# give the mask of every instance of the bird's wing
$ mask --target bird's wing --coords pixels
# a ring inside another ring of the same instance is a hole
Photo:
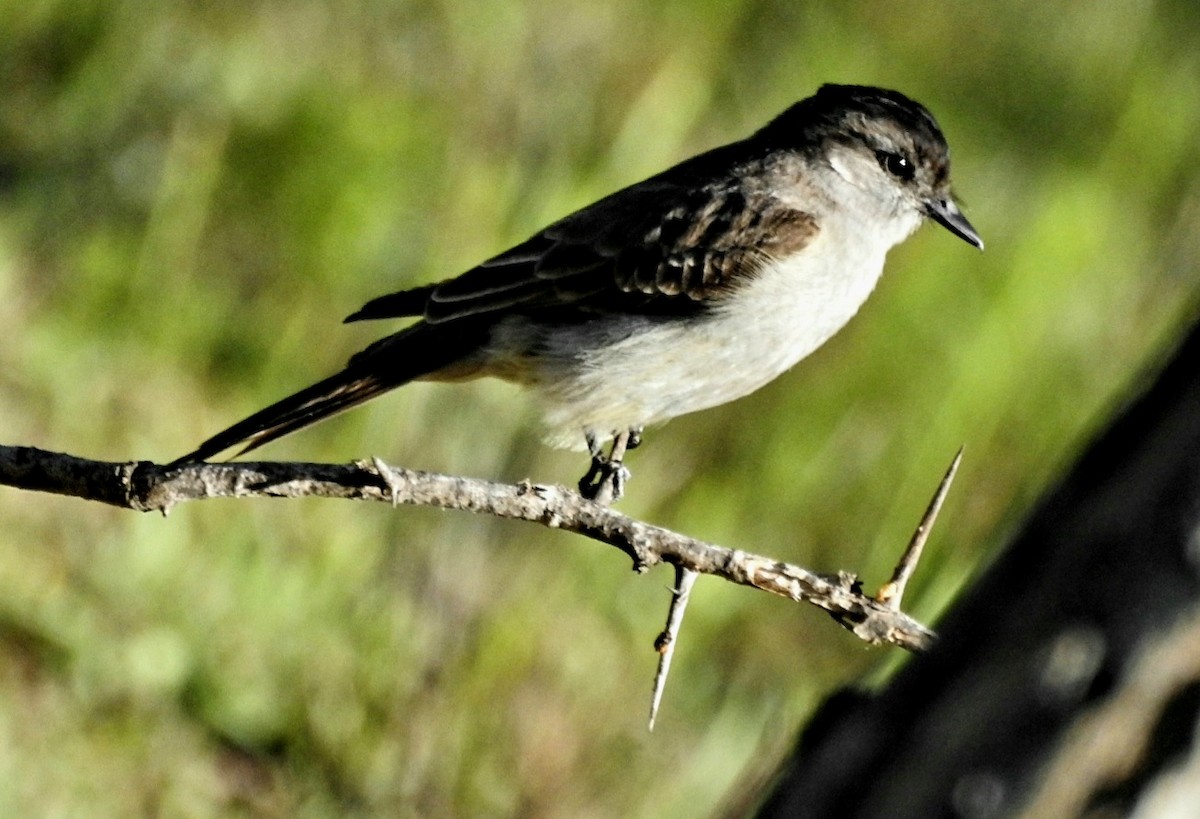
[[[818,229],[810,214],[788,207],[767,192],[749,192],[733,178],[696,186],[691,179],[663,175],[616,193],[549,226],[526,241],[455,278],[440,283],[384,296],[370,302],[346,321],[419,315],[432,324],[488,314],[569,309],[585,312],[677,313],[693,311],[724,296],[744,277],[753,275],[766,260],[793,254],[814,239]]]

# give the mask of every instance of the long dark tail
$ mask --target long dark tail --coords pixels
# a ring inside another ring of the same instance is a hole
[[[246,444],[239,454],[251,451],[269,442],[341,412],[422,376],[431,374],[456,361],[480,344],[474,333],[455,333],[453,339],[426,324],[418,324],[379,341],[353,356],[344,370],[259,411],[206,440],[194,451],[172,462],[169,467],[204,461],[238,444]]]

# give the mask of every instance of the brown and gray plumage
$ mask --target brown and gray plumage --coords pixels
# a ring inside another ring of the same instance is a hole
[[[933,117],[923,107],[897,92],[867,87],[826,85],[745,140],[709,151],[609,196],[554,223],[526,241],[453,279],[376,298],[345,321],[415,317],[419,321],[365,348],[337,374],[274,404],[214,436],[176,464],[204,460],[240,443],[247,451],[413,380],[447,381],[493,376],[529,386],[543,408],[550,440],[557,445],[591,443],[743,396],[773,379],[821,345],[852,317],[880,277],[886,252],[930,217],[976,247],[983,243],[951,198],[947,144]]]

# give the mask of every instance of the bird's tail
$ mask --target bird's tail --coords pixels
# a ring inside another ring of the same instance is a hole
[[[180,466],[206,460],[238,444],[246,444],[237,454],[248,452],[276,439],[339,413],[410,381],[432,373],[454,362],[471,347],[461,335],[448,345],[439,333],[430,333],[428,325],[419,324],[379,341],[353,356],[344,370],[259,411],[206,440],[194,451],[172,462],[169,466]]]

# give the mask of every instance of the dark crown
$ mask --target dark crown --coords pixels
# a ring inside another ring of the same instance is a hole
[[[874,148],[880,148],[880,136],[887,134],[893,146],[900,147],[915,160],[929,167],[935,180],[944,179],[948,172],[948,146],[940,128],[930,112],[919,103],[896,91],[867,86],[826,84],[816,94],[791,106],[760,130],[754,138],[775,147],[818,149],[826,138],[855,138]]]

